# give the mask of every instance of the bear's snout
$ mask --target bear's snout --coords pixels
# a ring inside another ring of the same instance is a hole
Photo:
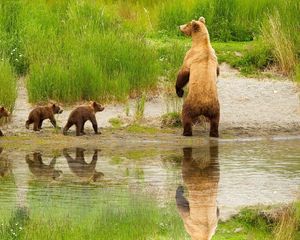
[[[61,114],[63,111],[63,109],[60,109],[58,112],[58,114]]]

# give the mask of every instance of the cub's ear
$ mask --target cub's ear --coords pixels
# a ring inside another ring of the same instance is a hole
[[[202,15],[199,19],[199,21],[205,24],[205,19]]]
[[[0,110],[1,112],[4,111],[4,107],[1,107]]]
[[[54,103],[53,102],[52,107],[56,107],[56,104]]]
[[[98,105],[97,104],[94,100],[92,103],[94,107]]]
[[[191,24],[192,24],[193,31],[196,32],[200,30],[200,26],[199,25],[197,22],[198,21],[192,20]]]

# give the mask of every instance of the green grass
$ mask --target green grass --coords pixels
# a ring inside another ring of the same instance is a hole
[[[144,94],[143,93],[141,97],[137,99],[135,107],[135,121],[139,121],[143,118],[144,114],[146,98],[146,95]]]
[[[257,207],[247,208],[243,209],[240,213],[227,221],[219,223],[218,229],[216,234],[213,239],[220,240],[233,240],[248,239],[283,240],[293,240],[300,236],[300,215],[299,213],[300,209],[299,200],[290,206],[279,209],[281,210],[276,210],[278,214],[274,214],[275,218],[261,213],[264,212],[270,212],[280,208],[271,206],[267,207]]]
[[[130,133],[134,133],[149,134],[155,134],[159,132],[159,129],[153,127],[143,126],[139,124],[135,123],[130,125],[125,129]]]
[[[84,186],[75,188],[71,188],[62,186],[56,187],[48,187],[41,184],[34,187],[39,188],[40,194],[36,195],[33,191],[29,193],[28,199],[31,207],[27,209],[11,209],[11,215],[1,216],[3,225],[0,226],[0,236],[2,240],[11,239],[29,239],[33,240],[46,239],[70,239],[74,240],[85,239],[183,239],[187,238],[182,223],[176,212],[174,204],[161,207],[158,204],[151,196],[145,196],[141,194],[133,194],[119,188],[112,190],[108,188],[97,189],[90,186]],[[64,191],[65,193],[63,198],[56,197],[57,191]]]
[[[11,111],[13,109],[16,96],[16,78],[11,67],[7,61],[3,59],[4,60],[0,60],[0,73],[1,71],[0,78],[0,106],[4,106],[5,107]]]
[[[220,63],[224,62],[228,63],[233,67],[239,69],[243,75],[260,75],[261,71],[271,66],[274,62],[274,57],[272,56],[270,47],[265,44],[261,41],[257,41],[249,42],[213,42],[212,44],[215,49]]]
[[[300,26],[300,2],[296,0],[189,0],[185,1],[173,0],[168,1],[130,0],[123,1],[91,0],[76,1],[64,0],[59,1],[27,0],[3,0],[0,4],[0,56],[9,62],[16,75],[27,75],[27,85],[30,102],[36,102],[52,100],[70,103],[85,100],[97,100],[102,102],[121,101],[125,102],[131,97],[136,97],[156,89],[159,77],[164,77],[167,84],[173,83],[186,51],[190,45],[190,39],[183,37],[178,29],[179,25],[202,16],[206,18],[207,26],[221,62],[225,61],[238,68],[245,74],[254,74],[274,65],[284,74],[296,79],[299,74],[297,68],[299,64],[300,46],[299,30]],[[235,53],[242,53],[241,57]]]
[[[161,126],[164,127],[182,127],[181,114],[177,112],[170,112],[163,115],[162,114],[161,121]]]
[[[120,128],[122,125],[122,120],[119,118],[113,118],[109,119],[109,122],[113,128]]]

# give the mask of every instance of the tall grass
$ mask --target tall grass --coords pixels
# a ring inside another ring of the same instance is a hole
[[[300,222],[299,213],[296,211],[300,211],[297,208],[297,204],[299,209],[299,203],[295,203],[294,206],[287,207],[282,213],[278,222],[275,227],[273,233],[274,231],[275,240],[292,240],[296,239],[296,236]]]
[[[271,48],[276,61],[280,69],[284,74],[291,75],[296,72],[296,67],[299,62],[300,50],[300,39],[299,35],[300,29],[300,20],[299,16],[300,8],[300,1],[288,0],[283,2],[273,14],[269,15],[262,26],[262,38]]]
[[[295,0],[277,0],[279,1],[270,0],[190,0],[183,2],[178,0],[174,0],[163,3],[158,19],[158,27],[161,32],[169,36],[175,36],[179,35],[178,26],[193,19],[197,19],[200,16],[205,16],[212,41],[246,41],[260,39],[260,43],[255,46],[254,52],[247,54],[246,58],[241,61],[248,62],[253,66],[258,65],[259,68],[269,66],[275,62],[282,73],[292,76],[296,71],[296,66],[299,62],[300,48],[300,39],[299,35],[300,27],[300,20],[299,16],[300,8],[300,2]],[[260,63],[255,65],[257,58]]]
[[[260,24],[264,17],[275,5],[280,4],[283,0],[278,1],[266,0],[191,0],[185,1],[173,0],[165,3],[161,9],[159,16],[158,25],[161,30],[166,32],[169,34],[178,34],[178,26],[193,19],[197,19],[201,16],[205,16],[212,40],[223,41],[235,40],[238,41],[247,41],[252,40],[259,31]]]
[[[203,15],[206,19],[212,41],[246,41],[260,39],[264,44],[257,44],[257,48],[243,59],[244,64],[249,62],[253,67],[259,58],[259,68],[275,63],[279,65],[282,72],[292,75],[296,72],[296,66],[299,62],[299,37],[300,21],[298,16],[300,9],[298,0],[190,0],[184,1],[174,0],[164,1],[134,0],[119,1],[107,0],[84,0],[80,1],[58,0],[45,1],[41,0],[2,0],[0,4],[0,53],[3,58],[7,59],[17,75],[27,75],[30,102],[35,102],[50,99],[67,102],[72,102],[93,99],[101,101],[125,101],[128,97],[137,96],[156,87],[159,75],[173,80],[187,48],[175,41],[183,41],[178,30],[179,25]],[[155,40],[159,44],[152,44]]]
[[[10,65],[7,60],[2,59],[4,60],[0,60],[0,106],[4,106],[5,107],[11,111],[13,109],[16,96],[16,78]]]
[[[146,41],[143,36],[125,30],[118,18],[109,12],[110,10],[100,3],[91,1],[77,2],[65,2],[67,7],[54,4],[58,9],[54,10],[46,3],[41,2],[38,6],[28,3],[24,8],[22,18],[29,19],[25,24],[24,31],[24,40],[26,47],[26,53],[31,62],[28,83],[29,97],[30,101],[44,100],[50,98],[68,102],[72,102],[81,100],[96,99],[100,101],[117,100],[124,100],[130,95],[137,95],[142,91],[154,88],[157,80],[158,70],[156,53]]]
[[[19,18],[19,14],[21,10],[21,0],[4,0],[0,2],[0,56],[7,58],[17,74],[22,75],[26,74],[28,69],[28,59],[25,57],[24,52],[23,44],[22,40],[20,36],[20,30],[22,27],[21,18]]]

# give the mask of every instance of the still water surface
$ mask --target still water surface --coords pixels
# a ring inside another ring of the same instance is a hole
[[[46,219],[50,216],[65,217],[70,216],[74,219],[89,219],[101,217],[101,221],[107,223],[100,227],[110,226],[108,222],[120,220],[132,222],[126,226],[128,232],[137,227],[134,224],[135,218],[142,223],[144,218],[140,211],[147,215],[146,224],[150,225],[149,218],[158,226],[160,230],[170,227],[166,221],[176,222],[171,230],[178,238],[209,239],[214,233],[217,227],[218,219],[226,218],[245,206],[261,204],[273,204],[293,201],[299,195],[300,177],[300,139],[289,140],[236,142],[238,141],[211,142],[198,147],[189,148],[185,146],[173,148],[165,146],[161,148],[147,144],[142,147],[118,149],[110,149],[107,145],[100,149],[96,149],[92,146],[85,148],[72,147],[63,149],[53,146],[53,149],[37,149],[26,152],[0,148],[0,221],[5,225],[17,209],[25,209],[29,216],[39,218]],[[131,220],[123,219],[126,211],[132,213]],[[116,227],[112,236],[116,236],[123,229]],[[182,236],[177,235],[180,227],[184,232]],[[57,211],[62,215],[54,215]],[[111,218],[112,214],[117,219]]]

